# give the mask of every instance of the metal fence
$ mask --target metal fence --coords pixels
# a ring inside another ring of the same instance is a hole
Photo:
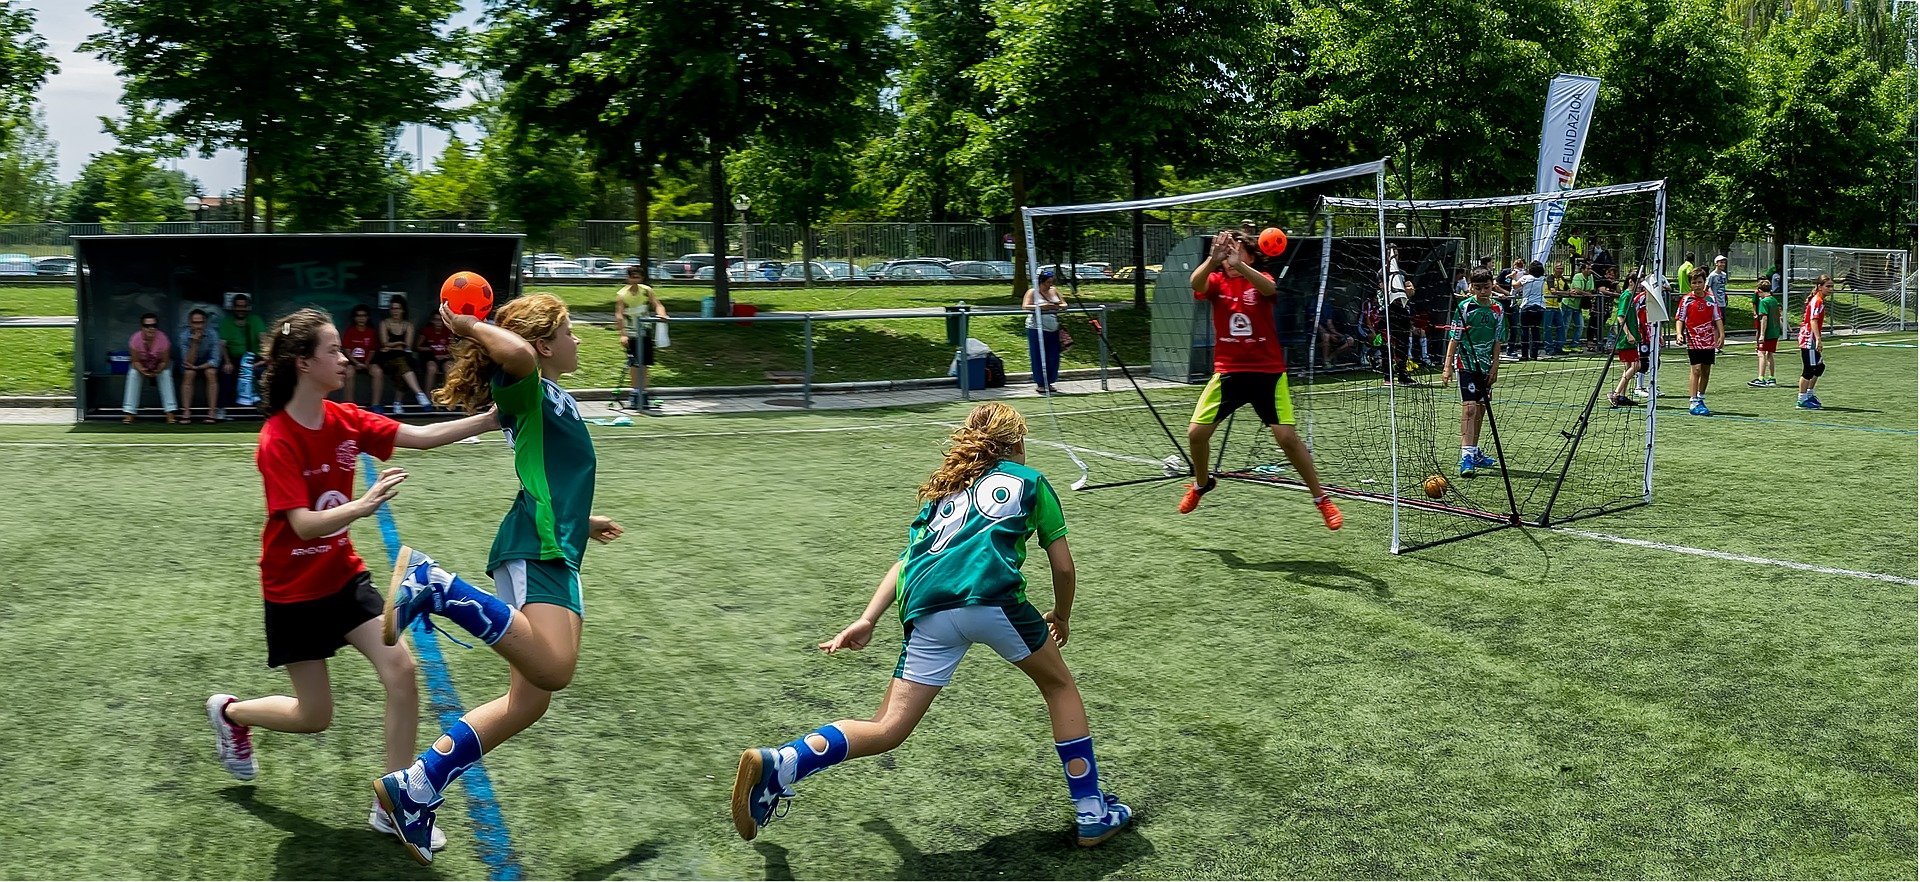
[[[1016,225],[1005,223],[864,222],[823,224],[807,228],[789,224],[745,223],[726,225],[728,253],[757,259],[800,260],[807,253],[819,261],[844,261],[860,266],[898,258],[931,257],[974,261],[1011,260]],[[147,223],[39,224],[0,225],[0,252],[25,253],[33,257],[72,254],[72,237],[108,234],[235,234],[243,231],[239,221],[180,221]],[[1116,268],[1135,264],[1129,218],[1119,214],[1038,229],[1040,263],[1106,263]],[[1771,263],[1772,243],[1715,231],[1668,227],[1666,266],[1676,267],[1690,250],[1704,266],[1724,252],[1735,278],[1758,278]],[[627,220],[592,220],[566,224],[525,244],[527,252],[620,258],[637,254],[638,222]],[[483,219],[365,219],[345,231],[365,233],[525,233],[520,222]],[[655,221],[650,225],[649,256],[656,260],[715,251],[714,226],[711,222]],[[1472,254],[1517,255],[1527,247],[1528,220],[1516,217],[1514,224],[1458,224],[1446,233],[1465,237]],[[1212,230],[1202,225],[1151,223],[1145,226],[1145,264],[1158,264],[1179,240]],[[1632,243],[1645,240],[1624,224],[1601,223],[1588,230],[1612,242],[1622,266],[1643,262],[1646,256],[1633,253]],[[1335,235],[1363,235],[1373,228],[1347,230],[1350,219],[1342,219]],[[1438,235],[1440,230],[1409,230],[1408,235]]]

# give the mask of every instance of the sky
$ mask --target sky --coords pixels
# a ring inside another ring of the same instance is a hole
[[[91,13],[89,0],[26,0],[23,5],[37,12],[37,27],[60,66],[60,72],[48,79],[38,96],[46,114],[50,137],[57,143],[58,175],[62,181],[74,181],[91,156],[114,148],[113,139],[102,130],[99,117],[121,115],[118,101],[122,92],[117,69],[111,64],[76,50],[79,44],[101,29],[99,20]],[[219,194],[240,186],[244,175],[242,153],[224,149],[208,160],[192,155],[175,163],[179,169],[200,180],[209,194]],[[429,165],[447,143],[447,132],[409,126],[401,140],[401,149],[414,154],[416,145],[424,136],[424,154]],[[485,0],[462,0],[463,10],[453,17],[453,26],[470,27],[478,22]],[[470,139],[473,133],[463,129],[462,136]]]

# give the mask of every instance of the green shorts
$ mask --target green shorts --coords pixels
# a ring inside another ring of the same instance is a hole
[[[564,560],[534,560],[514,559],[505,561],[490,573],[495,583],[495,595],[517,610],[530,603],[545,603],[564,607],[584,617],[582,590],[578,572]]]
[[[1215,373],[1208,382],[1197,404],[1191,420],[1194,424],[1210,425],[1228,417],[1241,406],[1251,406],[1264,426],[1293,425],[1294,417],[1287,377],[1285,373]]]

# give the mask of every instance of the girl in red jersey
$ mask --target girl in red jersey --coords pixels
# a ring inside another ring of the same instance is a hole
[[[285,668],[295,693],[243,700],[217,693],[205,702],[220,761],[237,779],[249,780],[258,772],[249,734],[252,727],[295,733],[317,733],[329,727],[334,707],[326,660],[349,643],[370,660],[385,689],[385,767],[391,771],[410,765],[417,735],[418,699],[414,662],[406,646],[389,646],[382,640],[382,601],[347,533],[351,522],[375,513],[408,476],[401,468],[389,468],[355,500],[355,468],[361,452],[386,460],[396,447],[430,449],[497,428],[492,412],[427,427],[405,425],[355,406],[326,400],[352,376],[340,335],[326,313],[304,308],[271,325],[260,407],[268,416],[260,434],[255,460],[264,480],[267,514],[259,563],[264,597],[268,666]],[[375,810],[369,822],[385,833],[385,817]]]
[[[371,321],[371,311],[367,306],[357,305],[350,312],[350,324],[340,335],[340,342],[348,359],[351,371],[341,388],[345,391],[339,400],[350,402],[354,400],[353,379],[356,374],[366,374],[369,378],[369,403],[376,403],[383,378],[383,369],[374,357],[378,349],[377,333]]]

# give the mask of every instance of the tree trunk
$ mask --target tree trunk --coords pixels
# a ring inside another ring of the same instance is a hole
[[[242,233],[255,233],[254,220],[255,181],[256,169],[254,155],[254,150],[250,140],[245,156],[243,195],[242,204]]]
[[[1028,274],[1029,261],[1027,240],[1019,209],[1027,204],[1028,195],[1024,169],[1017,166],[1011,170],[1010,179],[1015,210],[1013,217],[1014,255],[1013,297],[1016,304],[1022,300],[1027,289],[1033,286]]]
[[[276,177],[270,169],[265,175],[264,184],[264,218],[265,232],[272,235],[275,231],[276,219],[274,202]]]
[[[814,280],[812,266],[814,253],[813,230],[811,223],[801,225],[801,252],[803,272],[802,277],[804,287],[811,287]]]
[[[721,151],[714,149],[710,157],[710,186],[713,194],[712,213],[715,249],[714,280],[715,314],[722,317],[730,316],[732,312],[728,273],[728,235],[726,229],[730,207],[730,198],[726,184]]]
[[[1132,212],[1132,246],[1134,253],[1134,307],[1142,311],[1148,308],[1144,229],[1144,211],[1136,210]],[[1145,198],[1145,176],[1144,161],[1141,150],[1136,146],[1132,154],[1132,199],[1137,201]]]

